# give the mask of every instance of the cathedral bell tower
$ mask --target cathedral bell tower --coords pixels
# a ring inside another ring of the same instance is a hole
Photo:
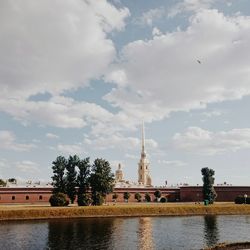
[[[152,186],[151,181],[150,173],[149,172],[149,162],[146,155],[145,146],[145,138],[144,123],[142,123],[142,145],[141,156],[140,160],[138,164],[138,181],[139,185],[148,186]]]

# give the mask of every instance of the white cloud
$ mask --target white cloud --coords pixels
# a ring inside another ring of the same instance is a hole
[[[218,110],[213,110],[215,111],[208,112],[204,112],[201,114],[209,118],[214,117],[221,116],[223,113],[222,112]]]
[[[165,160],[158,160],[158,163],[161,164],[169,166],[178,167],[185,166],[188,164],[184,162],[179,160],[173,160],[169,161]]]
[[[126,158],[131,159],[137,159],[138,161],[139,157],[138,155],[130,154],[126,153],[125,156]]]
[[[83,127],[86,122],[82,116],[88,112],[101,114],[101,108],[94,104],[86,103],[75,103],[68,99],[60,100],[65,90],[75,90],[88,85],[89,80],[100,78],[107,70],[110,64],[117,57],[113,42],[108,37],[109,33],[122,30],[125,26],[125,20],[130,14],[128,8],[117,8],[108,1],[67,0],[61,1],[57,0],[53,1],[47,0],[36,2],[31,0],[9,1],[0,1],[0,62],[1,66],[0,73],[0,111],[8,113],[25,124],[35,121],[39,123],[61,127]],[[48,101],[30,101],[29,97],[34,96],[39,93],[49,93],[53,97]],[[81,110],[77,115],[77,109]]]
[[[1,18],[0,27],[0,39],[1,69],[0,74],[1,98],[11,97],[19,98],[45,92],[57,93],[67,89],[75,88],[79,86],[86,85],[89,79],[100,77],[115,56],[115,49],[111,40],[107,38],[107,33],[116,30],[120,30],[124,28],[125,24],[124,20],[130,14],[127,8],[118,9],[105,0],[101,1],[83,1],[79,0],[73,1],[69,0],[59,1],[55,1],[45,0],[37,2],[31,0],[21,1],[4,1],[0,2],[0,14]]]
[[[56,150],[57,150],[62,153],[68,155],[73,155],[78,154],[76,155],[81,155],[86,153],[84,148],[82,144],[58,144]]]
[[[172,7],[168,12],[168,16],[171,17],[173,17],[184,12],[193,12],[198,11],[202,9],[205,9],[210,8],[215,1],[216,0],[185,0],[180,2],[179,2]]]
[[[39,165],[37,163],[30,161],[19,161],[21,162],[17,162],[14,164],[17,169],[18,170],[22,172],[29,173],[35,173],[40,172]]]
[[[158,19],[159,19],[164,16],[166,12],[164,8],[163,7],[159,8],[151,9],[147,11],[142,13],[141,17],[137,18],[135,22],[142,25],[147,25],[152,26],[153,22]]]
[[[34,148],[35,148],[35,145],[33,144],[28,144],[20,143],[16,142],[16,138],[13,132],[6,130],[0,130],[0,139],[1,143],[0,145],[0,149],[8,150],[19,151],[29,151]]]
[[[0,158],[0,174],[1,178],[0,176],[1,179],[4,175],[5,170],[7,167],[8,166],[7,161],[6,159]]]
[[[124,114],[133,117],[139,118],[143,117],[146,122],[162,119],[167,116],[173,111],[187,111],[200,108],[205,108],[208,103],[220,102],[226,100],[234,100],[250,94],[250,87],[249,83],[250,75],[250,54],[245,52],[250,50],[250,17],[244,16],[226,16],[216,10],[205,10],[203,9],[194,14],[190,19],[190,23],[186,30],[178,30],[174,32],[155,36],[150,40],[145,41],[141,40],[135,41],[125,46],[122,52],[119,64],[115,65],[117,71],[121,70],[125,75],[127,84],[125,86],[117,83],[117,87],[104,97],[113,105],[122,109]],[[201,60],[201,64],[197,63],[197,59]]]
[[[51,133],[47,133],[46,136],[48,138],[53,139],[57,139],[60,137],[58,135]]]
[[[107,136],[99,136],[95,138],[90,139],[86,138],[84,139],[84,143],[89,146],[91,146],[95,149],[104,150],[112,148],[126,150],[131,150],[138,149],[140,148],[141,140],[137,138],[133,137],[127,137],[119,133]],[[154,149],[158,147],[158,145],[156,141],[152,139],[148,139],[145,141],[146,147],[147,148]]]
[[[158,36],[162,35],[162,32],[156,27],[154,27],[152,33],[153,36]]]
[[[189,127],[185,132],[181,133],[176,133],[173,138],[173,143],[176,149],[180,149],[191,152],[197,154],[213,155],[228,152],[235,152],[241,149],[245,149],[250,148],[250,128],[237,129],[233,129],[229,131],[212,132],[207,130],[202,129],[198,127]]]
[[[67,128],[69,127],[74,128],[80,128],[85,126],[88,122],[92,122],[100,120],[105,121],[113,116],[112,114],[100,106],[94,103],[81,102],[75,101],[71,98],[60,96],[55,96],[47,101],[29,101],[17,100],[13,99],[8,101],[4,99],[0,100],[0,110],[10,114],[16,119],[21,121],[27,124],[28,123],[35,122],[44,125],[50,125],[58,127]]]

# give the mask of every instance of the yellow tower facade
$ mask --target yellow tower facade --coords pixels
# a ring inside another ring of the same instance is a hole
[[[145,147],[145,139],[144,122],[142,125],[142,145],[141,156],[140,160],[138,164],[138,181],[139,185],[148,186],[152,186],[152,183],[150,175],[149,166],[150,164],[146,154]]]

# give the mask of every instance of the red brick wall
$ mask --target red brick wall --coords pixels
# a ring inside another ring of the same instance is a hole
[[[13,203],[37,203],[48,202],[50,197],[52,193],[52,188],[38,188],[40,187],[34,188],[0,188],[0,204]],[[124,192],[130,192],[130,197],[129,201],[132,202],[138,201],[134,197],[135,193],[139,192],[144,200],[145,193],[149,193],[151,197],[151,201],[155,200],[154,193],[158,188],[147,188],[143,189],[129,188],[126,189],[122,188],[118,188],[113,191],[118,194],[117,202],[124,202],[123,196]],[[162,196],[168,198],[168,201],[176,201],[176,199],[180,199],[179,196],[179,189],[160,188],[158,189],[162,192]],[[106,199],[107,202],[111,202],[113,194],[109,194]],[[27,195],[30,199],[25,199]],[[41,201],[38,197],[42,196]],[[15,197],[14,201],[11,197]]]
[[[229,201],[234,201],[237,196],[246,194],[250,197],[250,186],[214,186],[217,195],[216,201],[222,201],[220,202]],[[184,187],[180,187],[180,200],[183,202],[190,202],[203,201],[203,197],[202,188],[201,186],[186,186]]]
[[[37,187],[31,188],[6,188],[0,187],[0,204],[13,203],[39,203],[48,202],[52,192],[52,188],[41,188]],[[182,187],[173,189],[169,188],[160,188],[158,189],[162,192],[162,196],[167,197],[169,201],[174,201],[179,200],[183,202],[190,202],[203,201],[202,186],[186,186]],[[246,194],[250,197],[250,186],[215,186],[215,189],[218,195],[216,201],[234,201],[235,197]],[[117,202],[124,202],[123,196],[124,192],[129,192],[131,195],[129,201],[134,202],[136,201],[134,197],[135,193],[139,192],[144,200],[145,193],[149,193],[153,202],[154,198],[155,200],[154,193],[158,188],[147,188],[142,189],[130,188],[125,189],[123,188],[117,188],[113,191],[118,194]],[[114,194],[109,194],[106,199],[108,202],[112,201],[112,195]],[[42,196],[41,201],[38,197]],[[12,200],[12,196],[16,197]],[[26,196],[30,197],[26,200]]]
[[[52,192],[52,188],[0,188],[0,203],[39,203],[48,202]]]

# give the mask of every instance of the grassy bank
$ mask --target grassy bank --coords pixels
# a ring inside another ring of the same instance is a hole
[[[0,206],[0,220],[9,220],[32,219],[66,218],[89,217],[108,217],[112,216],[116,217],[123,216],[175,216],[198,215],[214,214],[215,215],[229,215],[246,214],[250,214],[250,205],[221,204],[216,204],[208,206],[189,204],[139,204],[131,205],[114,205],[95,207],[78,207],[74,206],[70,207],[24,206]]]

